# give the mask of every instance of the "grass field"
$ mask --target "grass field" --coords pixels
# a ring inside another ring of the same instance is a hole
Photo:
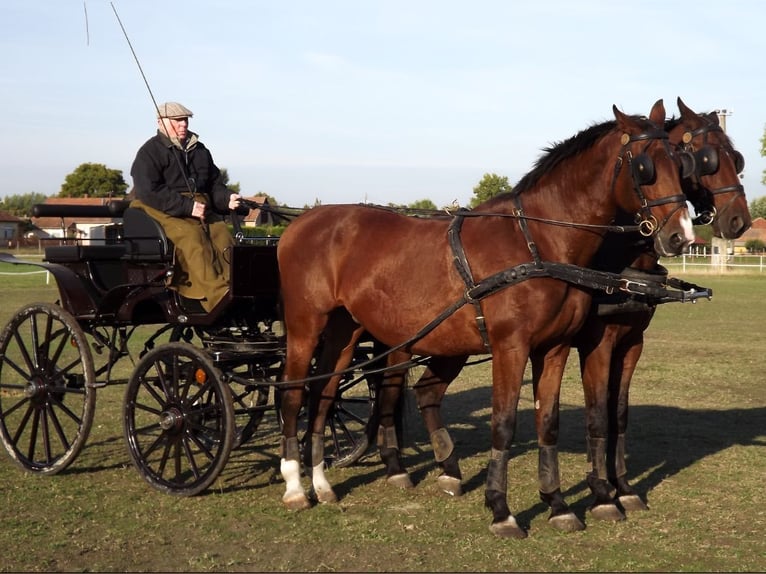
[[[491,389],[488,363],[468,367],[450,389],[444,408],[462,463],[466,494],[457,500],[444,497],[435,486],[437,473],[423,427],[410,399],[406,421],[406,459],[417,487],[407,492],[386,487],[376,455],[350,468],[328,471],[341,502],[294,514],[282,509],[281,498],[284,488],[278,469],[278,434],[273,414],[268,413],[254,440],[234,452],[218,483],[203,495],[185,499],[162,494],[149,487],[130,464],[120,422],[123,387],[115,386],[99,390],[95,423],[87,446],[68,471],[53,477],[34,477],[18,469],[0,451],[0,571],[689,571],[766,571],[766,508],[763,503],[766,472],[766,358],[766,276],[705,276],[689,278],[714,290],[714,300],[661,306],[647,334],[646,348],[633,381],[628,447],[630,479],[647,498],[651,509],[618,524],[598,522],[589,517],[582,399],[576,354],[570,358],[562,390],[561,474],[566,499],[588,526],[584,532],[564,534],[547,526],[547,510],[537,496],[537,457],[530,384],[525,383],[508,480],[510,507],[531,536],[523,541],[498,539],[489,532],[490,513],[483,507],[485,468],[489,451],[489,409]],[[0,324],[4,325],[19,307],[34,300],[54,301],[57,293],[42,275],[0,275]],[[0,264],[0,273],[27,270]]]

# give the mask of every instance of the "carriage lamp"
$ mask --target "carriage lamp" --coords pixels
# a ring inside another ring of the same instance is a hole
[[[195,370],[195,381],[200,385],[204,385],[207,381],[207,374],[204,369],[199,368]]]

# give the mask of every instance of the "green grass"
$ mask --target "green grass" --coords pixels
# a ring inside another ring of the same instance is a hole
[[[510,505],[520,522],[529,527],[530,537],[522,541],[498,539],[489,532],[490,513],[483,508],[483,488],[489,448],[489,406],[491,389],[488,363],[467,368],[450,389],[443,409],[462,461],[466,494],[457,500],[444,497],[435,486],[436,471],[428,441],[410,396],[407,413],[405,458],[417,486],[408,492],[387,488],[376,455],[348,469],[332,469],[327,473],[341,499],[339,503],[290,514],[280,504],[284,486],[278,471],[278,436],[273,414],[268,414],[254,440],[234,452],[217,484],[202,496],[181,498],[161,494],[148,486],[130,464],[120,425],[123,386],[99,389],[96,418],[88,445],[67,472],[51,477],[35,477],[18,470],[0,451],[0,548],[4,548],[0,570],[11,571],[315,571],[763,571],[766,567],[766,511],[763,500],[766,455],[766,386],[763,379],[766,314],[766,276],[699,276],[691,280],[714,289],[713,301],[662,305],[646,334],[646,348],[633,381],[628,446],[630,479],[647,497],[651,509],[617,524],[595,522],[586,513],[590,495],[585,482],[584,419],[576,353],[569,360],[562,388],[561,473],[566,499],[588,525],[584,532],[565,534],[550,529],[536,491],[536,441],[530,384],[524,385],[508,481]],[[56,300],[56,290],[41,276],[2,277],[0,323],[4,325],[19,307],[34,300]]]

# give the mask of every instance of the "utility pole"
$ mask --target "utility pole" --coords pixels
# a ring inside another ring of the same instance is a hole
[[[712,252],[712,259],[710,263],[717,264],[719,272],[722,273],[726,271],[726,264],[730,255],[733,256],[734,252],[734,244],[733,240],[729,240],[713,236],[711,242]],[[719,123],[725,133],[727,130],[727,117],[732,115],[732,110],[726,109],[716,109],[715,112],[718,115]]]

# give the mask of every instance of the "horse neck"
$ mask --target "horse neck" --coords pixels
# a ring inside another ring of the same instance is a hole
[[[590,153],[583,153],[574,160],[563,162],[554,170],[540,177],[533,186],[520,190],[517,195],[522,211],[527,217],[554,220],[565,225],[528,221],[531,240],[536,243],[542,259],[568,262],[587,266],[603,242],[607,226],[613,223],[618,211],[613,184],[614,169],[617,158],[616,152],[606,153],[597,144]]]
[[[609,232],[594,256],[591,266],[595,269],[615,273],[621,273],[627,267],[649,271],[656,267],[658,258],[653,248],[651,240],[637,232],[621,233]]]

